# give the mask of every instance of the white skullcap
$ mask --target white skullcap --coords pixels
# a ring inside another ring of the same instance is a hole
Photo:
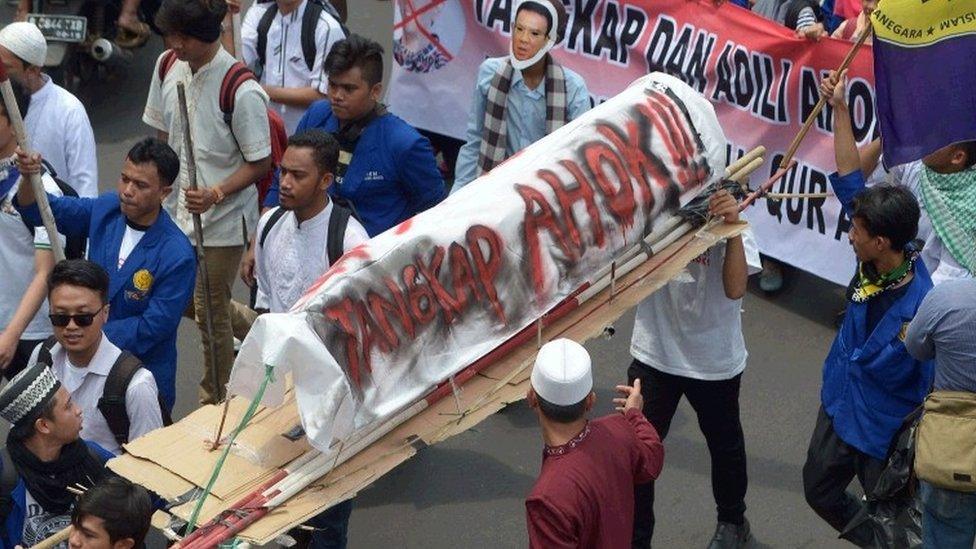
[[[38,27],[32,23],[24,22],[14,22],[0,29],[0,46],[4,47],[29,64],[34,66],[43,67],[45,63],[47,48],[46,40]]]
[[[582,401],[592,390],[591,358],[584,347],[574,341],[566,339],[557,339],[546,344],[538,351],[531,377],[532,387],[537,395],[551,404],[562,406],[574,405]]]

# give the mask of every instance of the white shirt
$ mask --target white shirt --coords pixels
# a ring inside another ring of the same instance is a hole
[[[731,300],[726,297],[722,275],[726,245],[724,241],[708,250],[689,264],[687,270],[641,302],[638,306],[631,344],[631,355],[645,364],[668,374],[703,380],[723,380],[733,378],[744,370],[748,354],[745,347],[741,326],[741,299]],[[759,251],[751,229],[747,229],[742,234],[747,267],[750,275],[761,271]]]
[[[72,399],[83,411],[81,438],[96,443],[114,454],[119,455],[122,450],[112,433],[104,417],[97,407],[98,401],[103,394],[107,378],[121,351],[103,334],[97,350],[87,367],[78,367],[72,364],[60,344],[56,343],[51,349],[52,371],[69,393]],[[131,380],[126,391],[126,408],[130,422],[129,437],[130,441],[163,426],[156,383],[150,372],[144,368],[137,371]],[[40,345],[34,351],[29,362],[29,366],[36,364]]]
[[[35,227],[33,237],[12,204],[12,200],[16,195],[19,184],[15,182],[9,192],[0,198],[0,331],[4,330],[16,311],[35,275],[35,250],[51,250],[48,234],[43,227]],[[52,334],[52,327],[48,318],[48,305],[46,299],[19,339],[37,340],[46,338]],[[62,193],[55,182],[49,175],[43,174],[42,179],[46,192],[59,197]],[[0,183],[8,179],[7,168],[0,166]]]
[[[25,124],[32,149],[38,152],[54,168],[57,177],[68,184],[82,197],[96,197],[98,193],[98,172],[95,140],[92,127],[83,104],[67,90],[53,83],[47,75],[41,75],[47,81],[39,90],[31,95],[30,104],[25,120]]]
[[[267,31],[265,63],[260,81],[265,85],[291,88],[320,87],[324,76],[322,66],[324,60],[334,43],[345,38],[339,22],[322,10],[315,32],[316,53],[312,69],[308,67],[302,48],[301,31],[304,13],[309,0],[304,0],[297,8],[285,16],[279,10]],[[244,63],[251,67],[255,67],[260,63],[257,48],[259,22],[274,2],[260,3],[255,2],[248,11],[242,23],[242,42]],[[292,135],[307,108],[273,102],[271,104],[282,116],[288,135]]]
[[[300,299],[305,292],[330,266],[327,250],[327,233],[333,206],[331,200],[322,212],[299,225],[293,212],[287,212],[271,227],[263,246],[257,245],[255,249],[256,274],[260,287],[268,295],[270,312],[286,312]],[[350,218],[343,240],[343,249],[345,253],[370,239],[367,232],[355,218]],[[278,208],[273,208],[264,214],[258,224],[257,235],[261,234],[270,216]]]
[[[188,237],[192,237],[192,216],[186,208],[183,189],[189,188],[188,163],[183,144],[183,126],[178,104],[177,83],[184,82],[195,158],[197,182],[200,188],[218,186],[245,163],[258,161],[271,156],[270,130],[267,115],[267,96],[257,81],[246,81],[237,90],[231,129],[225,122],[219,106],[219,94],[222,81],[235,59],[221,47],[210,62],[193,74],[186,62],[177,60],[167,74],[161,87],[158,75],[160,57],[156,64],[143,117],[144,123],[169,134],[169,145],[180,154],[181,165],[178,188],[169,194],[164,202],[164,208]],[[253,230],[258,217],[257,190],[255,185],[249,185],[242,190],[229,196],[201,216],[205,243],[209,247],[245,245],[245,233]]]
[[[921,160],[891,168],[890,173],[893,183],[903,185],[915,195],[919,203],[921,214],[919,220],[917,237],[925,243],[920,256],[929,272],[934,285],[947,280],[974,277],[971,273],[956,260],[933,227],[931,220],[927,214],[921,194],[921,179],[923,175],[924,165]],[[871,179],[876,183],[876,177]]]
[[[141,240],[145,234],[146,230],[136,229],[127,224],[125,230],[121,243],[118,259],[117,268],[120,269],[123,267],[125,261],[134,248]]]

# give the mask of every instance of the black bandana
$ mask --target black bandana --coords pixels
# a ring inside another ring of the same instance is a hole
[[[58,459],[52,462],[41,462],[21,441],[7,436],[7,449],[17,472],[23,479],[28,491],[47,513],[61,514],[68,513],[76,498],[66,487],[78,484],[89,488],[106,475],[106,468],[83,440],[79,439],[62,447],[61,454]]]

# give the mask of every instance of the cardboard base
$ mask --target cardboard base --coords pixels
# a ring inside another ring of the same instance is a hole
[[[327,508],[352,496],[415,454],[418,450],[468,430],[510,403],[525,397],[537,344],[535,340],[520,347],[464,384],[454,397],[444,399],[411,418],[243,531],[238,538],[256,544],[264,544]],[[206,439],[213,437],[223,408],[207,405],[170,427],[152,432],[125,447],[128,453],[109,462],[111,470],[154,491],[171,501],[186,497],[196,487],[205,485],[220,452],[210,451]],[[707,231],[689,233],[630,273],[618,279],[614,285],[600,293],[542,332],[542,342],[561,337],[583,342],[603,334],[606,327],[681,272],[687,264],[717,242],[743,232],[747,223],[717,225]],[[240,435],[199,517],[203,524],[269,478],[275,471],[311,447],[305,440],[291,441],[283,435],[299,422],[293,394],[278,408],[260,410]],[[234,428],[250,402],[235,396],[231,401],[225,432]],[[187,520],[196,501],[189,501],[170,509],[171,514]]]

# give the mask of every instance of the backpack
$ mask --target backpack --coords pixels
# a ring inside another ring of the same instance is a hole
[[[815,0],[789,0],[785,14],[784,25],[789,28],[795,30],[800,12],[804,9],[808,7],[812,9],[818,22],[823,22],[823,14],[819,3]]]
[[[326,0],[309,0],[304,11],[301,28],[301,43],[303,55],[309,71],[315,71],[314,63],[316,55],[315,31],[319,20],[323,11],[332,17],[338,22],[345,37],[349,37],[349,30],[342,22],[337,10]],[[257,25],[257,41],[256,48],[259,60],[258,70],[262,71],[266,63],[267,35],[273,21],[278,12],[277,3],[272,0],[269,7],[262,16]],[[259,1],[264,4],[267,0]]]
[[[104,417],[116,441],[121,446],[129,441],[129,433],[130,423],[125,402],[127,389],[136,372],[143,367],[142,363],[135,355],[123,350],[109,372],[103,392],[97,404],[98,409]],[[53,362],[51,350],[57,341],[55,337],[51,335],[40,347],[37,359],[38,363],[51,366]],[[157,395],[164,426],[172,425],[172,419],[160,395]]]
[[[66,237],[64,250],[66,259],[81,259],[85,258],[87,247],[87,238],[83,236],[78,237]],[[42,160],[43,170],[55,181],[63,196],[76,198],[79,196],[76,190],[64,181],[58,178],[54,169],[46,161]],[[32,237],[35,233],[35,227],[29,224],[27,220],[22,217],[22,220],[29,231]],[[26,179],[22,179],[22,184],[30,184]]]
[[[351,204],[345,201],[338,201],[331,197],[333,204],[333,210],[328,223],[326,249],[330,267],[336,263],[344,254],[344,247],[343,243],[346,230],[350,218],[356,216]],[[287,211],[279,206],[272,212],[259,237],[258,245],[262,247],[271,229]]]
[[[253,72],[242,63],[238,61],[233,64],[225,75],[220,87],[218,102],[224,121],[233,133],[232,119],[234,111],[236,93],[242,84],[249,80],[257,80]],[[278,112],[272,108],[268,108],[267,113],[270,131],[272,166],[268,173],[256,182],[259,193],[259,204],[263,203],[263,198],[267,193],[271,186],[275,169],[279,164],[286,148],[288,139],[283,120]],[[177,60],[177,54],[172,50],[166,50],[159,64],[158,75],[161,86],[169,71]]]

